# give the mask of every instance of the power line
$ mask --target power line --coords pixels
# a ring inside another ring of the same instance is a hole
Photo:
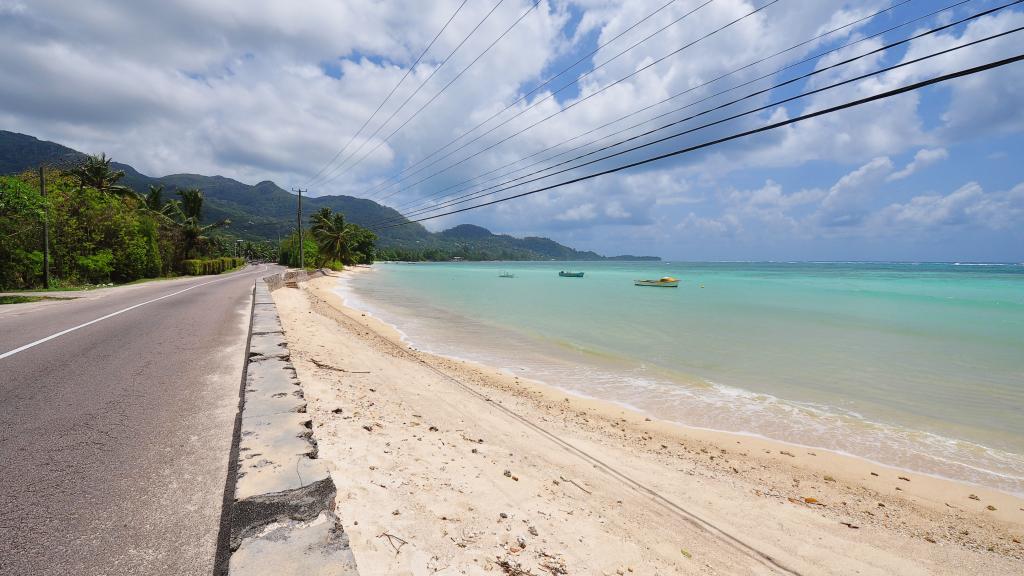
[[[369,123],[389,100],[398,88],[400,87],[426,54],[459,13],[469,0],[463,0],[463,2],[457,7],[455,11],[407,70],[400,80],[395,85],[376,109],[364,122],[357,132],[350,137],[348,141],[307,183],[307,185],[317,180],[324,171],[330,166],[345,152],[355,139],[359,136]]]
[[[546,86],[595,54],[608,45],[629,32],[677,1],[678,0],[669,0],[669,1],[608,40],[598,46],[540,84],[524,94],[504,108],[418,161],[402,170],[398,175],[414,168],[431,157],[492,120]],[[659,29],[634,45],[586,73],[589,74],[645,41],[684,19],[692,13],[714,0],[710,0]]]
[[[1019,27],[1014,29],[940,51],[935,53],[881,69],[781,100],[741,113],[680,132],[613,154],[536,178],[489,192],[480,192],[464,196],[464,200],[446,202],[442,205],[416,211],[419,214],[427,213],[448,207],[468,202],[503,191],[548,178],[643,148],[733,120],[772,108],[804,97],[822,92],[925,60],[1020,31],[1023,27]],[[562,164],[577,160],[667,128],[673,125],[694,118],[689,118],[661,127],[577,157]],[[535,174],[549,170],[555,166],[533,173]]]
[[[912,36],[889,44],[882,47],[786,81],[687,117],[603,147],[542,169],[456,198],[433,206],[415,209],[405,216],[412,216],[467,202],[505,190],[540,180],[619,155],[615,154],[603,158],[510,186],[514,182],[593,155],[679,124],[775,89],[844,65],[872,54],[879,53],[924,36],[930,35],[1016,4],[1024,0],[1012,2]],[[777,102],[721,120],[700,126],[644,145],[646,146],[767,109],[792,100],[829,89],[910,64],[977,43],[974,42],[880,70]],[[731,88],[662,115],[664,116],[729,91]],[[651,121],[647,120],[619,132],[626,131]],[[981,40],[986,41],[1005,34],[1005,33]]]
[[[415,210],[412,214],[421,214],[453,205],[460,204],[493,194],[501,190],[486,191],[506,185],[514,181],[529,177],[610,149],[690,120],[799,80],[851,62],[874,53],[878,53],[895,45],[905,43],[919,37],[937,32],[950,26],[950,24],[836,64],[763,90],[755,92],[743,97],[631,137],[520,177],[455,199],[436,206]],[[925,60],[1015,32],[1022,28],[1018,28],[961,45],[882,69],[788,98],[720,120],[699,126],[641,146],[646,146],[755,113],[807,96]],[[567,169],[501,189],[505,190],[579,168],[594,162],[588,162]],[[618,154],[612,154],[596,161],[613,157]]]
[[[499,0],[474,27],[459,43],[430,73],[417,87],[366,140],[361,143],[348,159],[350,159],[361,150],[367,141],[374,138],[384,126],[392,120],[408,103],[459,50],[491,16],[505,0]],[[335,175],[330,177],[332,182],[337,175],[337,170],[339,170],[346,164],[343,162],[329,171],[329,175],[332,171]]]
[[[793,124],[824,115],[916,90],[934,84],[996,68],[1024,60],[1024,53],[1013,57],[958,71],[853,101],[739,133],[702,143],[592,174],[572,179],[567,181],[480,204],[443,213],[384,227],[389,228],[420,222],[491,205],[583,181],[698,150],[741,138]]]
[[[541,188],[463,208],[395,224],[391,224],[382,228],[387,229],[484,207],[563,187],[569,184],[586,180],[613,173],[718,145],[721,143],[786,126],[821,116],[860,106],[878,100],[920,89],[938,83],[975,74],[1016,63],[1024,58],[1024,52],[1015,56],[993,61],[987,64],[932,78],[869,96],[846,102],[842,105],[828,108],[786,120],[765,125],[760,127],[700,143],[696,145],[627,164],[560,182]]]
[[[414,199],[395,208],[400,211],[410,206],[423,203],[440,194],[494,173],[593,133],[718,81],[838,31],[849,27],[913,0],[904,0],[899,3],[828,31],[753,62],[732,70],[717,77],[692,87],[563,141],[478,175],[448,186],[424,198]],[[973,0],[961,0],[956,3],[873,34],[803,59],[746,82],[732,86],[709,97],[692,102],[687,105],[653,117],[624,129],[612,133],[501,175],[490,178],[480,183],[490,182],[530,168],[632,129],[638,126],[699,103],[715,96],[743,87],[800,65],[892,31],[949,9],[966,3]],[[431,178],[448,170],[446,168],[396,192],[406,191]],[[440,197],[439,200],[473,188],[480,185],[476,184]]]
[[[448,166],[444,170],[461,164],[481,154],[498,146],[540,124],[577,106],[603,93],[609,89],[640,73],[645,71],[678,54],[696,44],[779,2],[781,0],[771,0],[765,4],[731,21],[653,61],[614,81],[525,128],[506,137],[463,159]],[[536,106],[576,83],[587,75],[581,77],[567,84],[550,95],[528,107],[469,141],[463,144],[444,155],[434,160],[395,182],[399,183],[430,167],[447,158],[522,115]],[[706,2],[689,13],[691,14],[711,2]],[[383,200],[394,195],[393,193],[379,199]],[[621,56],[625,51],[616,56]]]
[[[471,68],[513,29],[518,24],[537,8],[541,0],[535,0],[529,9],[525,11],[481,53],[446,84],[432,97],[400,125],[376,145],[352,164],[345,169],[350,170],[359,164],[401,130],[431,104],[467,71]],[[325,186],[345,172],[343,170],[324,182]]]

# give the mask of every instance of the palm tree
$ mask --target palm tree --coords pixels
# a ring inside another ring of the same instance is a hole
[[[173,221],[182,234],[184,258],[194,257],[208,241],[207,232],[230,224],[230,220],[226,219],[205,226],[201,224],[201,220],[203,200],[203,195],[201,191],[193,188],[179,191],[178,194],[182,197],[181,201],[168,203],[174,215]]]
[[[80,188],[91,187],[101,192],[118,196],[136,196],[130,187],[117,183],[125,177],[124,171],[113,169],[111,165],[112,159],[102,154],[98,156],[89,156],[87,160],[70,171],[71,175],[78,179]]]
[[[322,207],[311,216],[312,226],[312,231],[315,233],[318,229],[322,229],[330,222],[333,211],[328,207]]]
[[[179,191],[178,193],[181,198],[182,210],[186,217],[191,217],[198,220],[201,216],[203,202],[204,198],[201,190],[194,188]]]
[[[161,211],[164,205],[162,197],[164,186],[162,185],[149,185],[149,191],[145,197],[144,203],[147,208],[153,211],[157,212]]]
[[[173,223],[172,217],[176,212],[176,205],[179,201],[171,200],[164,202],[162,197],[164,185],[150,185],[148,193],[144,196],[140,195],[141,205],[140,209],[148,213],[164,223]]]
[[[344,214],[332,212],[331,208],[323,207],[314,214],[313,219],[312,233],[318,247],[321,266],[333,261],[349,262],[351,258],[349,242],[350,238],[350,226],[345,223]]]

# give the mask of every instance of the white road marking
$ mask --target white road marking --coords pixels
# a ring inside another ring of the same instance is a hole
[[[21,352],[69,333],[102,321],[151,303],[184,293],[193,289],[233,278],[233,276],[229,277],[225,277],[191,286],[182,290],[133,305],[106,315],[81,324],[64,330],[1,354],[0,355],[0,360],[7,358]],[[265,266],[263,270],[244,273],[245,275],[269,270],[269,266]]]

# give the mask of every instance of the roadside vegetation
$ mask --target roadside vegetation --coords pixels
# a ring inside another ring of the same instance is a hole
[[[312,215],[312,228],[303,231],[302,248],[304,255],[300,255],[300,244],[298,231],[281,241],[279,263],[292,267],[300,267],[300,261],[310,268],[328,268],[340,271],[344,265],[372,264],[376,256],[376,235],[368,229],[345,221],[345,215],[324,206]]]
[[[3,295],[0,295],[0,305],[15,304],[35,302],[43,300],[44,298],[40,296]]]
[[[213,233],[230,225],[228,220],[202,225],[203,193],[197,189],[178,190],[172,199],[159,186],[142,193],[121,184],[125,172],[114,169],[109,158],[101,154],[69,169],[45,168],[46,197],[41,193],[39,171],[29,171],[17,176],[0,176],[0,290],[33,289],[43,287],[43,218],[49,221],[51,288],[65,289],[91,285],[134,282],[142,279],[191,274],[219,273],[243,265],[245,255],[252,257],[269,256],[273,249],[265,244],[242,243]]]
[[[0,296],[0,305],[15,304],[27,303],[52,300],[69,300],[74,298],[57,296],[35,295],[11,295],[5,294]]]

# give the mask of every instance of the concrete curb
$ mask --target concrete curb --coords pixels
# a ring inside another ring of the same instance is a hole
[[[326,464],[317,458],[317,447],[300,382],[291,363],[285,335],[270,291],[310,278],[304,270],[270,276],[255,285],[237,464],[237,478],[231,510],[229,576],[271,575],[301,575],[346,576],[358,574],[343,526],[334,512],[336,489]]]

